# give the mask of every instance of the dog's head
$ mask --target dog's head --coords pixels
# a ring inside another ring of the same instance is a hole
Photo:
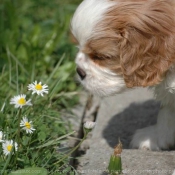
[[[73,35],[76,39],[79,50],[76,58],[77,70],[82,84],[91,92],[101,95],[108,95],[118,93],[128,88],[139,86],[152,86],[160,83],[168,70],[175,60],[175,7],[172,0],[84,0],[77,9],[73,17],[71,24],[71,28]]]

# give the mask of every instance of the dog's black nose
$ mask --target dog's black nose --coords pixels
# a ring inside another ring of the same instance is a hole
[[[86,74],[84,70],[79,67],[76,69],[76,70],[79,75],[82,81],[86,76]]]

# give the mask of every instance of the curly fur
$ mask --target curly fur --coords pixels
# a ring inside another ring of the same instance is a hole
[[[97,24],[93,36],[89,40],[84,50],[90,57],[93,60],[98,64],[102,66],[106,66],[116,73],[123,74],[127,87],[142,86],[149,86],[157,84],[161,82],[165,74],[175,60],[175,12],[170,1],[151,1],[153,0],[145,1],[128,1],[128,0],[119,3],[116,7],[112,7],[107,11],[104,19]]]

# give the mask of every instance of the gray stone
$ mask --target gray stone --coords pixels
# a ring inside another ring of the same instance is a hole
[[[69,150],[74,147],[75,147],[76,143],[79,142],[80,137],[81,133],[82,123],[82,117],[83,117],[86,106],[87,101],[88,97],[88,95],[87,93],[82,91],[82,92],[77,94],[79,97],[79,104],[76,105],[70,112],[66,112],[62,111],[62,118],[66,119],[70,124],[73,131],[75,131],[75,133],[69,137],[68,136],[68,140],[63,141],[59,146],[58,151],[61,152],[65,152]],[[68,130],[70,129],[69,126],[70,127],[69,125],[65,125],[68,127]],[[71,163],[72,165],[72,162]]]
[[[128,92],[111,97],[106,98],[102,99],[101,105],[98,113],[97,118],[96,125],[92,133],[92,137],[90,141],[90,149],[86,151],[86,155],[81,158],[78,170],[80,174],[91,175],[104,175],[109,162],[110,156],[113,152],[114,147],[117,145],[119,137],[123,145],[124,149],[122,153],[123,171],[124,174],[135,175],[150,175],[154,174],[163,175],[172,175],[173,171],[175,168],[175,152],[171,151],[153,152],[149,151],[133,150],[129,149],[129,144],[131,140],[133,134],[137,129],[145,127],[154,124],[156,121],[156,117],[160,106],[158,102],[154,101],[152,92],[146,89],[142,88],[138,88]]]

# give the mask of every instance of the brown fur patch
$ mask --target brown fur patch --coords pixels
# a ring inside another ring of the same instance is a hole
[[[161,81],[166,72],[175,60],[175,10],[171,0],[126,0],[122,1],[117,1],[117,5],[109,9],[104,18],[96,27],[94,34],[85,47],[83,51],[90,56],[92,60],[101,66],[107,67],[118,74],[123,74],[127,87],[142,86],[149,86],[157,84]]]

